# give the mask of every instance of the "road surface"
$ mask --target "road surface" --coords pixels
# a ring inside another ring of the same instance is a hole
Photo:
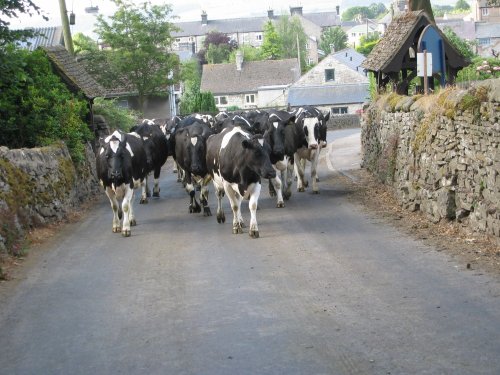
[[[347,198],[348,192],[339,175],[359,166],[359,130],[329,132],[330,144],[321,160],[319,195],[294,192],[284,209],[277,209],[264,184],[257,214],[261,238],[252,240],[247,234],[232,235],[228,202],[224,202],[228,223],[219,226],[215,218],[188,213],[188,197],[169,169],[163,172],[160,199],[151,200],[148,205],[136,205],[137,225],[128,239],[111,232],[111,211],[105,198],[77,224],[71,224],[60,234],[30,256],[18,279],[0,284],[0,374],[201,374],[205,375],[264,374],[500,374],[500,284],[497,278],[468,271],[441,252],[401,233]],[[248,224],[249,214],[246,203],[242,213]],[[215,202],[211,193],[210,205],[215,214]]]

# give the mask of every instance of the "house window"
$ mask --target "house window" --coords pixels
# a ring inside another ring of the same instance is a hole
[[[325,80],[326,82],[330,81],[334,81],[335,79],[335,69],[325,69]]]
[[[310,66],[314,65],[315,62],[313,58],[308,58],[308,65]]]
[[[256,34],[256,40],[258,41],[262,41],[263,37],[263,35],[261,34]]]
[[[478,44],[482,46],[487,46],[491,44],[491,42],[490,38],[479,38],[478,40]]]
[[[226,96],[217,96],[216,95],[215,100],[216,105],[226,105],[228,104]]]
[[[489,9],[487,8],[481,8],[481,12],[482,16],[488,16],[489,14]]]
[[[352,37],[356,37],[356,33],[352,33],[351,35]]]
[[[249,94],[245,95],[245,101],[247,104],[251,104],[255,103],[255,95],[253,94]]]
[[[311,48],[309,42],[306,42],[305,46],[306,50],[309,50]]]
[[[331,113],[332,115],[347,114],[348,112],[348,107],[332,107],[331,109]]]

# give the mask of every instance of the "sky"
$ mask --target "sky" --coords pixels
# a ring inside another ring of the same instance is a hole
[[[358,5],[368,5],[374,2],[382,2],[387,4],[391,1],[376,0],[270,0],[159,0],[150,0],[155,4],[167,3],[172,5],[172,15],[177,17],[172,19],[172,22],[194,21],[201,20],[201,10],[207,11],[208,19],[217,19],[260,16],[267,16],[267,9],[273,9],[275,14],[289,13],[289,6],[302,6],[304,13],[319,11],[335,11],[335,6],[340,4],[340,12],[350,7]],[[65,0],[68,13],[73,12],[76,17],[76,24],[71,27],[72,34],[79,32],[95,37],[92,31],[96,15],[84,12],[86,7],[99,6],[99,14],[107,16],[113,15],[115,8],[111,0]],[[28,27],[38,27],[61,26],[61,19],[58,0],[33,0],[39,6],[49,18],[47,22],[39,16],[31,16],[23,15],[18,19],[11,19],[11,29],[18,29]],[[440,5],[449,4],[454,4],[457,0],[438,0],[431,3]],[[144,2],[140,0],[133,0],[137,3]]]

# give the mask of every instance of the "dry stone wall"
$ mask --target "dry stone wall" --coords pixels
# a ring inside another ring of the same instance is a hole
[[[391,185],[402,206],[411,210],[422,210],[433,223],[442,220],[457,220],[466,224],[474,230],[500,237],[500,122],[499,118],[500,96],[500,79],[475,83],[469,90],[453,89],[442,90],[439,94],[425,96],[405,97],[394,94],[384,95],[370,105],[362,120],[362,138],[363,166],[373,172],[384,182]]]
[[[86,149],[86,162],[75,168],[66,146],[62,143],[56,146],[27,149],[9,149],[5,147],[0,147],[0,219],[1,223],[0,232],[0,253],[10,249],[16,241],[23,237],[24,233],[28,228],[61,220],[73,209],[97,194],[99,190],[99,186],[95,169],[95,157],[90,145]]]

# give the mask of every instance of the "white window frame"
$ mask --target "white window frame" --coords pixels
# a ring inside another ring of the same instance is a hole
[[[227,97],[228,96],[215,96],[215,101],[216,105],[226,105],[228,104]],[[223,102],[224,100],[225,102],[225,103]]]
[[[255,94],[245,94],[245,104],[248,105],[255,104]]]
[[[488,16],[489,14],[489,9],[485,7],[486,8],[481,8],[481,15],[484,16]]]
[[[481,46],[487,46],[491,45],[491,38],[478,38],[478,44]]]
[[[255,35],[255,37],[256,41],[261,42],[263,41],[263,34],[259,34],[261,33]]]

